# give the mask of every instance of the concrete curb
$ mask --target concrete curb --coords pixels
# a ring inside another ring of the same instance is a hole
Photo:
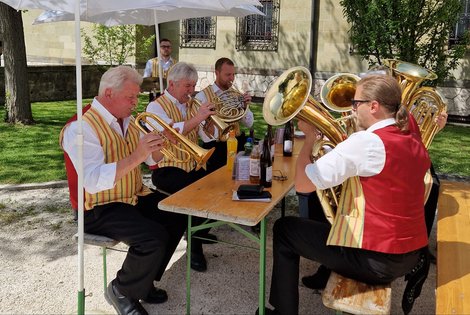
[[[39,183],[16,184],[8,184],[0,185],[0,192],[3,191],[19,191],[39,189],[61,188],[65,188],[69,186],[67,180],[62,180],[60,181],[54,181]],[[145,179],[151,179],[151,174],[144,174],[143,177]]]
[[[62,188],[67,187],[68,184],[66,180],[61,180],[63,181],[54,181],[39,183],[17,184],[12,184],[0,185],[0,191],[21,191],[26,190],[41,189],[58,188]]]

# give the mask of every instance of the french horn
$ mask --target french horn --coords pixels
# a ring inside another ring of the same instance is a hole
[[[134,123],[143,133],[147,134],[151,132],[158,133],[164,140],[164,146],[161,151],[166,158],[175,162],[185,163],[193,159],[196,161],[196,170],[199,170],[202,166],[205,170],[207,161],[214,152],[215,148],[207,150],[199,146],[191,141],[169,125],[164,120],[152,113],[146,112],[141,112],[135,119]],[[181,144],[183,148],[178,147],[176,144],[172,143],[170,139],[161,131],[155,125],[152,120],[158,123],[163,129],[167,131]],[[172,147],[176,152],[180,152],[183,158],[178,158],[171,150]]]
[[[234,88],[228,89],[217,95],[217,100],[215,101],[216,107],[216,116],[222,120],[227,123],[231,123],[236,122],[243,118],[246,114],[249,108],[249,104],[245,104],[243,94]]]

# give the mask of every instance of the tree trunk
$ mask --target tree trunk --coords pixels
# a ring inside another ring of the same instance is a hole
[[[5,77],[5,103],[7,114],[6,121],[10,123],[34,124],[32,115],[28,80],[27,65],[23,25],[21,11],[17,11],[4,3],[0,2],[0,31],[3,36],[3,49]]]

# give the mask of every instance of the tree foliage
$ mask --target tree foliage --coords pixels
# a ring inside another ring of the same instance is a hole
[[[6,114],[5,121],[12,123],[33,124],[34,122],[31,109],[28,78],[27,71],[27,64],[23,25],[22,13],[5,4],[0,1],[0,32],[3,36],[4,72],[5,70],[5,106]]]
[[[154,39],[154,35],[148,38],[137,38],[141,32],[136,32],[136,25],[122,25],[111,27],[107,27],[103,25],[95,24],[92,30],[92,34],[90,37],[82,28],[82,35],[84,42],[83,53],[92,63],[97,64],[103,62],[112,66],[115,65],[121,65],[125,63],[127,58],[136,56],[136,42],[140,41],[139,49],[144,50],[143,52],[138,52],[141,53],[148,54]]]
[[[459,60],[465,55],[468,42],[468,34],[462,42],[449,47],[449,37],[450,31],[456,24],[462,8],[461,0],[339,0],[343,8],[343,14],[351,25],[350,36],[355,51],[364,59],[368,61],[369,65],[382,64],[383,59],[394,58],[420,65],[435,72],[438,76],[437,84],[450,76],[450,71],[454,69],[459,65]]]

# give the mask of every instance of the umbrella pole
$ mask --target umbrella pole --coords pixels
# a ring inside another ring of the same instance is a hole
[[[158,63],[159,79],[159,89],[160,94],[162,94],[164,90],[163,81],[163,71],[161,63],[160,48],[160,40],[158,24],[157,16],[157,12],[158,11],[154,10],[154,16],[155,32],[156,36],[157,52]]]
[[[82,117],[82,102],[81,53],[80,21],[80,0],[76,0],[75,11],[75,20],[76,66],[76,90],[78,134],[76,140],[76,144],[78,147],[78,163],[77,167],[78,183],[78,272],[78,306],[77,313],[80,315],[85,313],[85,302],[84,279],[84,259],[83,255],[84,241],[84,204],[83,181],[83,140]]]

